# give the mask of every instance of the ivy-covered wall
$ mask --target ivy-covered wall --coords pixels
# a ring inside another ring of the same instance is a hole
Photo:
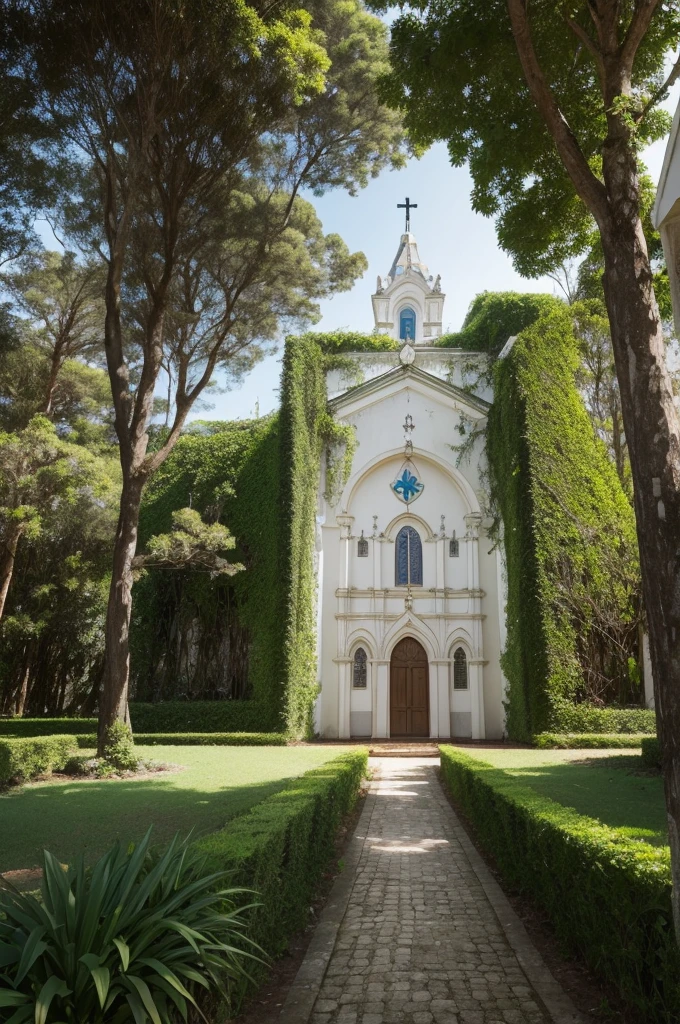
[[[172,511],[190,505],[208,519],[218,519],[230,528],[238,544],[230,559],[244,563],[246,570],[226,579],[180,570],[150,570],[136,583],[132,635],[133,692],[137,700],[167,700],[180,696],[249,699],[261,708],[258,728],[287,732],[292,738],[310,735],[316,694],[315,621],[315,535],[319,476],[324,448],[329,452],[329,466],[341,477],[350,470],[353,434],[327,414],[325,371],[342,363],[342,352],[392,350],[397,343],[382,336],[340,332],[289,337],[284,348],[280,413],[262,420],[205,424],[184,436],[154,479],[145,498],[140,525],[140,550],[152,535],[169,531]]]
[[[507,721],[509,735],[515,740],[529,740],[533,734],[546,730],[560,731],[560,713],[564,705],[587,699],[598,689],[624,704],[639,699],[640,679],[637,667],[639,612],[639,573],[634,514],[603,444],[597,439],[574,381],[578,360],[569,308],[558,301],[542,295],[534,307],[533,323],[520,330],[510,354],[494,364],[494,400],[489,419],[487,442],[493,500],[502,519],[508,578],[507,643],[502,665],[509,682]],[[498,337],[489,332],[492,345],[498,350]]]

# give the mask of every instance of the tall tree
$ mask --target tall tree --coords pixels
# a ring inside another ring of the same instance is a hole
[[[100,708],[100,748],[110,723],[127,715],[132,568],[143,487],[173,448],[188,414],[217,369],[257,338],[251,306],[257,291],[270,299],[269,318],[259,337],[272,337],[285,319],[305,320],[311,309],[302,302],[347,287],[363,268],[363,257],[352,259],[339,238],[319,246],[302,222],[297,195],[303,184],[319,192],[330,185],[356,188],[385,163],[401,160],[399,120],[377,102],[370,89],[386,58],[384,31],[354,3],[317,4],[324,32],[312,27],[310,15],[287,2],[274,5],[257,0],[124,0],[114,6],[104,0],[39,0],[17,5],[22,16],[29,6],[33,17],[21,26],[27,40],[26,72],[42,83],[43,111],[67,127],[72,145],[80,152],[85,172],[95,175],[98,190],[83,193],[83,220],[106,262],[104,341],[120,445],[123,485],[106,628],[106,668]],[[186,289],[225,237],[219,204],[234,212],[238,195],[255,205],[253,227],[243,215],[244,241],[252,234],[257,240],[234,287],[214,280],[219,295],[218,330]],[[161,367],[176,368],[175,416],[162,443],[151,452],[147,442]],[[294,265],[271,281],[266,277],[278,245],[287,241],[292,250],[308,241],[306,271],[296,275]],[[352,28],[351,46],[342,31]],[[375,128],[375,149],[367,133]]]
[[[468,160],[474,181],[473,202],[477,210],[497,218],[498,238],[522,273],[536,275],[585,250],[593,219],[599,231],[604,261],[603,283],[631,468],[654,679],[658,727],[664,754],[664,776],[673,867],[675,928],[680,939],[680,424],[666,362],[664,338],[644,231],[639,158],[640,148],[667,132],[669,118],[658,106],[680,74],[680,58],[665,72],[666,57],[680,42],[679,5],[655,0],[576,0],[568,4],[522,0],[426,0],[403,4],[392,35],[392,71],[384,88],[394,105],[403,109],[415,141],[423,145],[446,138],[454,164]]]
[[[55,411],[55,394],[60,376],[66,361],[75,357],[99,361],[103,358],[103,298],[104,276],[101,263],[79,264],[74,253],[68,252],[62,253],[46,250],[32,251],[28,253],[0,278],[0,282],[12,295],[19,310],[35,328],[33,339],[44,352],[49,368],[42,398],[36,410],[53,419]]]

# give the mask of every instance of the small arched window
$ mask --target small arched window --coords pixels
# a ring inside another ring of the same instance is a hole
[[[418,532],[411,526],[404,526],[399,532],[396,539],[395,564],[396,586],[415,585],[421,586],[423,582],[422,545]]]
[[[415,340],[416,330],[416,315],[414,311],[411,307],[405,307],[400,314],[400,331],[399,336],[401,340]]]
[[[363,647],[358,647],[354,655],[352,670],[352,684],[353,688],[367,688],[367,655]]]
[[[369,551],[368,539],[364,537],[363,530],[361,536],[358,540],[357,545],[357,553],[358,557],[368,557]]]
[[[468,675],[467,660],[465,652],[462,647],[456,649],[453,658],[453,690],[468,690]]]
[[[459,542],[455,535],[451,537],[449,544],[449,557],[459,557]]]

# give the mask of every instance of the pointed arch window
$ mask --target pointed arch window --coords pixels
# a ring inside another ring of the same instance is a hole
[[[462,647],[456,649],[453,658],[453,690],[468,690],[468,670],[466,653]]]
[[[459,541],[456,537],[454,530],[454,534],[451,538],[449,542],[449,557],[459,557],[460,552]]]
[[[399,325],[399,336],[401,340],[409,340],[414,341],[416,334],[416,315],[414,310],[410,307],[406,307],[400,312]]]
[[[369,553],[369,548],[368,539],[364,537],[364,534],[362,530],[361,536],[358,540],[357,545],[357,553],[358,557],[368,557]]]
[[[422,585],[423,581],[422,550],[421,538],[413,526],[404,526],[399,532],[396,539],[395,563],[395,577],[397,586]]]
[[[358,647],[354,655],[352,669],[352,685],[354,689],[367,688],[367,654],[363,647]]]

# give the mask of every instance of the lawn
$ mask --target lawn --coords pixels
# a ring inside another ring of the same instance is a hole
[[[464,752],[508,772],[541,794],[622,831],[630,837],[644,840],[655,845],[667,845],[668,837],[662,779],[634,773],[640,769],[639,751],[613,750],[553,750],[486,748],[465,746]]]
[[[350,749],[346,747],[217,747],[157,746],[138,748],[141,757],[186,766],[184,771],[140,780],[57,782],[34,783],[13,789],[0,796],[0,872],[39,865],[42,848],[47,848],[65,863],[84,851],[87,861],[93,861],[118,838],[124,841],[138,840],[152,824],[155,841],[169,840],[176,832],[201,834],[219,829],[224,823],[284,786],[288,781]]]

